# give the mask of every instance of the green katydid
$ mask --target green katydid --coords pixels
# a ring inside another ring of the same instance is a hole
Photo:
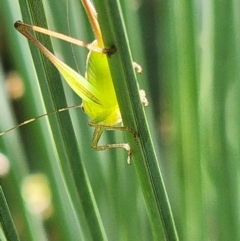
[[[97,18],[96,12],[90,0],[81,0],[86,12],[94,33],[96,40],[89,44],[62,34],[58,33],[36,26],[30,25],[17,21],[13,26],[40,50],[55,66],[63,76],[66,81],[76,94],[82,98],[82,109],[91,119],[89,125],[95,128],[93,135],[91,146],[96,150],[104,150],[112,148],[124,148],[128,154],[127,162],[130,163],[131,155],[130,145],[126,143],[110,144],[102,145],[98,146],[98,142],[104,130],[118,130],[131,132],[136,139],[137,133],[132,129],[122,125],[122,120],[108,64],[107,57],[115,52],[116,48],[105,49],[104,46],[101,32]],[[87,59],[85,78],[61,61],[40,43],[28,30],[32,30],[84,47],[90,50]],[[0,136],[11,130],[31,122],[46,115],[45,114],[32,119],[31,119],[20,124],[15,127],[1,133]],[[142,101],[145,106],[148,104],[144,91],[140,91],[140,96]],[[138,72],[141,72],[141,68],[138,64],[133,63],[134,68],[136,68]],[[48,113],[49,114],[63,111],[73,107],[69,107]]]

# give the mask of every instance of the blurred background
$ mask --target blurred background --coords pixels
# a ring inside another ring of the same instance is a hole
[[[193,1],[135,0],[130,1],[122,0],[121,5],[131,48],[133,59],[143,67],[143,73],[138,78],[140,88],[145,89],[150,105],[145,109],[148,122],[169,198],[180,240],[191,241],[240,240],[240,212],[239,171],[240,151],[240,67],[240,5],[238,0],[197,0]],[[89,230],[83,220],[79,225],[68,195],[59,160],[60,156],[56,148],[57,143],[53,140],[47,117],[13,131],[0,138],[0,180],[12,213],[21,240],[87,240]],[[87,126],[88,119],[80,110],[75,109],[70,112],[79,147],[107,235],[110,240],[152,240],[151,231],[144,202],[133,167],[126,164],[126,153],[120,150],[114,150],[97,153],[90,148],[92,129]],[[35,69],[27,40],[13,28],[14,21],[22,19],[18,1],[13,0],[0,3],[0,106],[0,131],[5,130],[23,121],[46,112],[38,82]],[[45,1],[44,5],[50,29],[69,35],[88,42],[93,40],[92,32],[80,3],[76,0]],[[87,50],[53,39],[54,53],[73,68],[84,73]],[[80,104],[81,100],[64,84],[68,105]],[[125,137],[118,133],[109,133],[103,137],[103,142],[123,141]]]

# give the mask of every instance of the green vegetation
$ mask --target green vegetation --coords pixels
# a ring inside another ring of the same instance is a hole
[[[61,113],[54,114],[8,133],[0,138],[0,152],[6,156],[10,164],[10,172],[1,178],[1,184],[20,239],[25,241],[60,240],[178,240],[191,241],[240,240],[239,223],[238,176],[240,153],[240,97],[240,70],[239,66],[240,50],[240,11],[237,1],[155,1],[102,1],[94,0],[106,47],[115,44],[118,52],[108,59],[125,125],[133,127],[139,132],[138,143],[130,136],[115,131],[104,134],[101,143],[129,142],[134,152],[131,166],[127,164],[127,153],[123,150],[109,150],[97,153],[90,146],[93,128],[87,126],[88,118],[79,108]],[[93,34],[81,4],[78,0],[58,1],[34,1],[12,0],[0,5],[2,28],[5,44],[0,53],[0,132],[28,119],[61,108],[82,102],[63,82],[57,70],[22,36],[13,27],[14,21],[19,20],[63,33],[88,42],[93,41]],[[39,40],[72,68],[84,73],[87,50],[58,40],[39,35]],[[19,99],[9,99],[5,86],[6,75],[10,70],[16,70],[24,85],[24,92]],[[150,106],[143,109],[139,102],[136,82],[140,89],[145,89]],[[143,74],[135,76],[131,64],[132,59],[143,67]],[[34,205],[29,203],[30,198],[27,190],[34,186],[38,203]],[[10,217],[5,204],[0,207],[6,212],[5,221]],[[10,223],[9,230],[15,230]]]

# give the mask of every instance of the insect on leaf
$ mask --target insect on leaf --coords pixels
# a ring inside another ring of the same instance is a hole
[[[77,95],[82,98],[82,108],[86,114],[90,117],[90,121],[89,125],[95,128],[91,146],[96,150],[104,150],[112,148],[123,148],[127,150],[128,154],[128,163],[130,163],[131,153],[129,144],[125,143],[113,144],[109,144],[98,146],[98,142],[104,130],[114,130],[129,131],[134,135],[135,139],[137,135],[135,131],[128,127],[122,126],[122,120],[113,84],[111,75],[108,64],[107,57],[115,52],[115,48],[109,49],[105,49],[103,45],[102,37],[95,10],[91,2],[87,0],[82,0],[82,3],[85,9],[94,32],[96,39],[93,43],[89,44],[79,40],[74,39],[68,36],[35,26],[26,24],[18,21],[14,24],[15,28],[31,42],[51,61],[63,76],[66,81]],[[35,31],[58,38],[63,40],[89,49],[90,51],[87,57],[85,78],[60,60],[40,43],[30,32],[29,30]],[[145,105],[147,101],[145,95],[140,95]],[[28,123],[31,121],[27,121],[15,127],[18,127]],[[4,132],[0,133],[2,135],[14,128],[12,128]],[[135,62],[133,65],[139,67]],[[62,111],[66,109],[61,109]]]

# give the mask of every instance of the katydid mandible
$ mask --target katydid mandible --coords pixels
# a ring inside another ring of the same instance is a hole
[[[104,130],[113,130],[128,131],[132,133],[135,139],[137,136],[136,132],[131,128],[122,125],[122,120],[108,64],[107,57],[115,52],[116,48],[105,49],[104,46],[96,12],[92,4],[89,0],[82,0],[82,2],[93,30],[96,40],[89,44],[62,34],[58,33],[36,26],[30,25],[17,21],[13,26],[32,43],[51,61],[63,76],[66,81],[76,94],[82,98],[82,103],[81,107],[86,114],[91,118],[89,125],[95,128],[91,144],[92,148],[98,151],[113,148],[122,148],[126,150],[128,154],[127,162],[130,164],[131,154],[131,150],[128,143],[109,144],[103,145],[98,145],[99,140]],[[90,51],[87,58],[85,78],[60,60],[47,49],[31,34],[29,30],[36,31],[89,49]],[[44,114],[24,122],[4,132],[0,133],[0,136],[11,130],[31,122],[48,114]],[[141,90],[140,95],[142,101],[145,106],[148,104],[147,100],[145,96],[145,92]],[[133,63],[134,68],[136,68],[138,72],[141,72],[141,68],[138,64]],[[68,107],[49,113],[50,114],[67,110],[72,107]]]

